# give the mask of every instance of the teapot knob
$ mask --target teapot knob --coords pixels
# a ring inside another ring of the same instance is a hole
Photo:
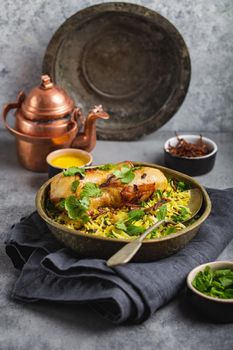
[[[52,87],[53,85],[53,83],[52,83],[49,75],[42,75],[41,78],[41,86],[43,89],[47,89]]]

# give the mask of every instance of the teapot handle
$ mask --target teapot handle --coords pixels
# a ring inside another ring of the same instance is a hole
[[[17,98],[17,102],[13,103],[11,103],[4,105],[3,110],[3,118],[4,124],[7,129],[14,134],[16,133],[16,130],[14,128],[10,127],[8,123],[7,122],[7,116],[8,112],[12,109],[20,108],[22,103],[25,98],[25,93],[22,91],[20,91]]]
[[[82,112],[80,108],[76,107],[71,114],[71,121],[78,124],[78,129],[81,129],[84,125],[85,123],[85,119]]]

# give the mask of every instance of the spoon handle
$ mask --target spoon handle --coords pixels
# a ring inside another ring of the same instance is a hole
[[[141,246],[143,241],[149,233],[162,224],[168,221],[164,219],[157,222],[146,230],[145,232],[136,239],[129,243],[125,245],[117,252],[110,258],[107,260],[106,265],[110,267],[122,264],[125,264],[129,262],[137,252]]]

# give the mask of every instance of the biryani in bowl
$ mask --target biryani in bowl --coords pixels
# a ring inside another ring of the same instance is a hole
[[[148,228],[161,219],[168,219],[168,221],[151,232],[145,239],[145,243],[166,240],[168,236],[178,237],[180,233],[184,233],[203,217],[202,213],[190,221],[191,213],[188,205],[190,200],[190,188],[195,186],[187,175],[180,178],[169,173],[161,167],[151,166],[128,161],[116,164],[109,164],[87,168],[69,168],[48,181],[43,188],[38,192],[37,201],[38,212],[47,223],[52,232],[66,245],[79,252],[93,256],[92,252],[101,248],[100,242],[111,242],[110,246],[117,241],[121,244],[135,238],[141,234]],[[103,252],[94,256],[108,257],[121,246],[117,243],[113,249],[107,249],[107,253]],[[195,227],[183,242],[187,242],[193,235],[197,231]],[[172,250],[168,255],[181,248],[179,243],[177,247],[172,244]],[[94,245],[96,248],[86,249],[86,248]],[[159,257],[164,255],[161,251]],[[208,196],[205,191],[206,201]],[[104,250],[105,244],[101,244]]]

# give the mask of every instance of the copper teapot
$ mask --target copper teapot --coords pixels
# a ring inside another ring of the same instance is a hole
[[[62,88],[52,83],[48,75],[42,75],[41,80],[41,85],[31,90],[27,96],[21,91],[18,96],[17,102],[6,104],[3,110],[3,117],[5,126],[16,138],[17,152],[20,163],[29,170],[42,172],[47,171],[46,157],[51,151],[62,148],[72,147],[90,151],[95,147],[96,141],[96,127],[95,122],[97,118],[108,119],[109,115],[103,111],[102,106],[95,106],[89,113],[85,121],[80,109],[75,106],[73,101]],[[7,114],[12,109],[16,109],[15,115],[16,119],[14,128],[9,125],[7,121]],[[78,131],[83,127],[83,132]]]

